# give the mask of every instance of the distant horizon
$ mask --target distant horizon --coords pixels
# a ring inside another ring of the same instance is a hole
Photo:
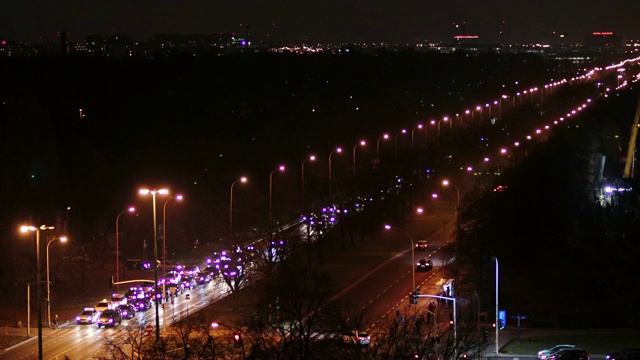
[[[80,38],[71,36],[67,31],[67,41],[71,43],[76,43],[84,41],[88,36],[99,36],[108,39],[114,36],[126,36],[137,42],[146,43],[154,40],[156,37],[164,35],[169,36],[174,35],[187,36],[202,35],[206,36],[220,34],[229,34],[243,38],[245,35],[230,31],[221,32],[177,33],[163,32],[154,34],[150,37],[143,39],[131,34],[123,33],[102,34],[98,33],[89,33]],[[455,43],[455,36],[445,39],[430,39],[416,38],[406,42],[368,41],[315,42],[307,41],[274,43],[275,46],[310,44],[320,44],[324,45],[337,44],[368,44],[391,45],[410,45],[418,43],[432,42],[441,43]],[[471,40],[473,44],[506,44],[510,45],[525,44],[551,44],[549,43],[561,44],[580,45],[597,31],[593,31],[584,34],[581,39],[576,39],[572,40],[569,36],[564,37],[562,33],[557,33],[558,37],[552,37],[538,41],[521,41],[507,42],[494,39],[498,41],[483,41],[483,38],[479,36],[475,39]],[[31,42],[18,40],[5,37],[0,37],[0,41],[8,41],[21,43],[27,45],[57,45],[60,40],[59,34],[65,30],[61,30],[52,36],[48,36],[37,41]],[[640,37],[636,38],[632,37],[624,37],[614,32],[606,31],[601,31],[609,36],[623,41],[638,39],[640,42]],[[252,46],[268,45],[268,42],[259,39],[257,43],[253,40],[252,34],[248,34]]]
[[[566,34],[567,43],[581,42],[594,31],[610,31],[624,39],[640,38],[640,27],[636,25],[635,14],[640,13],[640,2],[631,0],[614,0],[595,6],[576,0],[539,0],[535,2],[515,2],[507,0],[485,0],[481,1],[453,0],[446,2],[427,3],[414,0],[402,0],[392,3],[382,0],[352,1],[325,0],[321,2],[306,0],[283,0],[264,2],[240,0],[229,3],[216,0],[205,2],[190,0],[181,1],[157,0],[152,3],[135,2],[123,3],[100,1],[89,3],[70,0],[62,1],[41,0],[28,3],[16,0],[4,0],[0,10],[0,39],[30,44],[55,42],[57,31],[67,31],[69,41],[78,42],[90,34],[110,35],[128,35],[139,41],[148,41],[158,34],[195,34],[234,33],[242,36],[248,29],[243,24],[249,24],[249,36],[255,44],[265,43],[284,44],[373,43],[406,44],[418,41],[448,41],[458,34],[477,34],[483,43],[544,43],[553,38],[553,34]]]

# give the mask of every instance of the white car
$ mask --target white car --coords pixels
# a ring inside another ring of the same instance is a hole
[[[541,350],[538,352],[538,356],[539,360],[546,360],[549,356],[558,352],[559,351],[564,349],[575,348],[575,345],[565,344],[560,344],[552,347],[548,349]]]
[[[113,309],[115,306],[112,302],[106,299],[103,299],[94,306],[95,310],[99,311],[101,313],[105,311],[106,310]]]

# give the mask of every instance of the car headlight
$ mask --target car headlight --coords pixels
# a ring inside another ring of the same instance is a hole
[[[111,323],[113,323],[113,319],[111,318],[109,318],[108,322]]]

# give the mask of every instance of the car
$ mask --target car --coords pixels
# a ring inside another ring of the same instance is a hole
[[[118,305],[126,304],[127,302],[127,298],[126,296],[122,294],[114,293],[113,295],[112,293],[111,299],[112,303]]]
[[[212,279],[211,275],[210,274],[206,272],[201,272],[203,273],[198,274],[197,279],[197,283],[203,285],[209,283]]]
[[[556,353],[551,355],[547,357],[547,360],[590,360],[590,357],[587,352],[582,349],[574,348],[566,348],[562,349]]]
[[[91,324],[96,323],[99,319],[100,313],[93,307],[85,307],[82,312],[78,315],[76,315],[75,319],[77,324]]]
[[[144,312],[152,307],[152,301],[148,298],[150,297],[141,297],[143,298],[138,298],[132,301],[131,303],[136,311],[140,311]]]
[[[563,349],[571,348],[575,348],[575,345],[567,344],[559,344],[549,348],[538,351],[538,356],[539,360],[546,360],[546,358],[550,355],[555,353]]]
[[[97,323],[98,328],[107,327],[114,327],[120,324],[122,320],[121,314],[119,310],[113,310],[109,309],[104,311],[100,315],[99,321]]]
[[[184,290],[193,290],[196,286],[197,284],[195,279],[191,276],[184,276],[182,280],[182,285]]]
[[[421,258],[416,264],[416,271],[427,271],[432,270],[433,266],[432,260],[425,258]]]
[[[427,250],[428,246],[427,240],[418,240],[415,246],[416,250],[420,250],[425,251]]]
[[[112,309],[115,307],[113,303],[110,301],[106,299],[103,299],[94,306],[95,309],[100,312],[103,312],[107,310]]]
[[[371,343],[371,339],[369,334],[365,332],[357,332],[356,337],[356,344],[366,346],[370,344]]]
[[[122,318],[126,319],[130,319],[134,317],[135,317],[135,310],[131,305],[127,304],[122,304],[118,306],[118,311],[119,309],[122,317]]]
[[[613,352],[607,355],[605,359],[608,360],[640,360],[640,348],[629,348],[625,349]]]

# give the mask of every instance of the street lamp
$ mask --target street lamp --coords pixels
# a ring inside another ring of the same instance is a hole
[[[414,135],[415,129],[422,129],[423,127],[423,125],[422,124],[418,124],[415,128],[412,129],[411,134],[411,147],[413,150],[414,146]]]
[[[395,158],[397,158],[398,152],[398,136],[401,134],[406,134],[407,132],[407,130],[405,129],[403,129],[396,133],[395,138]]]
[[[435,125],[438,123],[434,120],[430,120],[430,121],[425,128],[425,140],[428,144],[428,125]]]
[[[163,277],[166,278],[166,259],[167,255],[166,242],[166,212],[167,204],[172,200],[175,198],[176,200],[181,201],[183,200],[183,196],[179,194],[174,197],[172,196],[164,202],[163,207],[163,249],[162,253],[163,259]]]
[[[415,247],[413,239],[407,230],[387,224],[383,227],[387,230],[395,229],[404,233],[407,235],[411,243],[411,247],[412,261],[411,265],[412,281],[412,286],[413,286],[412,290],[413,292],[416,288],[415,277],[415,252],[414,247]]]
[[[51,314],[50,310],[51,305],[50,292],[50,283],[49,260],[49,246],[53,241],[58,240],[63,243],[67,241],[66,236],[62,236],[58,238],[52,238],[47,242],[46,249],[46,265],[47,287],[47,311],[48,323],[49,329],[51,326]]]
[[[443,219],[437,214],[433,213],[432,215],[436,216],[439,220],[441,226],[441,230],[442,244],[443,246],[445,244],[444,225]],[[420,214],[424,213],[425,211],[422,207],[418,207],[416,210],[417,213]]]
[[[285,170],[285,166],[284,165],[280,165],[279,167],[271,171],[270,175],[269,190],[269,220],[271,224],[272,218],[272,192],[273,174],[276,170],[277,171],[283,172]]]
[[[166,260],[167,256],[166,241],[166,209],[167,205],[174,197],[172,196],[164,202],[163,207],[163,248],[162,252],[163,272],[163,284],[162,289],[163,299],[166,294],[166,288],[165,290],[166,280]],[[165,305],[164,307],[165,302],[163,302],[163,333],[166,329],[166,316]],[[175,196],[175,200],[181,201],[183,198],[183,196],[179,194]]]
[[[442,181],[442,185],[446,187],[447,186],[451,185],[455,187],[457,191],[457,196],[456,215],[455,213],[456,220],[457,222],[458,214],[458,209],[460,205],[460,191],[457,185],[454,184],[449,181],[450,180],[445,179]]]
[[[329,183],[330,201],[332,198],[332,155],[335,153],[342,153],[342,148],[338,147],[336,149],[329,154]]]
[[[151,194],[152,198],[153,208],[153,229],[154,251],[154,294],[156,327],[155,331],[156,335],[156,341],[159,341],[160,337],[159,308],[158,303],[158,273],[157,268],[158,268],[157,245],[157,229],[156,206],[156,194],[161,195],[169,195],[169,189],[140,189],[139,194],[145,196]],[[164,297],[164,294],[161,295]]]
[[[449,118],[447,117],[445,117],[443,118],[437,122],[437,126],[438,138],[440,137],[440,123],[443,121],[448,122],[449,120]]]
[[[459,186],[457,186],[449,181],[450,180],[445,179],[442,181],[442,185],[446,187],[447,186],[451,185],[455,187],[457,191],[457,205],[459,208],[460,202],[460,191],[458,187]]]
[[[51,226],[41,225],[40,227],[36,227],[31,225],[24,225],[20,227],[20,231],[24,233],[31,231],[36,231],[36,265],[37,303],[38,332],[38,350],[39,360],[42,360],[43,356],[42,341],[42,313],[41,304],[40,277],[41,273],[40,248],[40,231],[51,230],[56,227]]]
[[[355,188],[356,180],[356,149],[358,145],[363,146],[367,145],[365,140],[361,140],[358,144],[354,145],[353,150],[353,178],[354,186]]]
[[[379,164],[380,155],[379,157],[380,149],[380,141],[381,139],[385,139],[385,140],[389,138],[389,134],[384,133],[381,137],[377,139],[376,146],[376,158],[378,161]]]
[[[453,123],[453,119],[448,117],[449,116],[444,116],[443,119],[444,122],[449,122],[450,126],[450,130],[452,130]]]
[[[236,180],[231,184],[230,193],[230,200],[229,229],[229,236],[231,237],[233,233],[232,232],[233,209],[233,189],[235,184],[239,182],[244,183],[248,181],[247,177],[242,177]]]
[[[304,166],[307,160],[311,161],[315,161],[316,160],[316,156],[314,155],[310,155],[307,159],[303,160],[301,166],[301,189],[302,199],[303,209],[304,207],[304,197],[305,199],[304,192],[304,183],[305,185],[304,176]]]
[[[116,275],[117,291],[119,294],[119,219],[122,214],[126,212],[132,213],[136,211],[134,207],[130,207],[127,209],[122,211],[117,215],[116,220],[116,271]]]

